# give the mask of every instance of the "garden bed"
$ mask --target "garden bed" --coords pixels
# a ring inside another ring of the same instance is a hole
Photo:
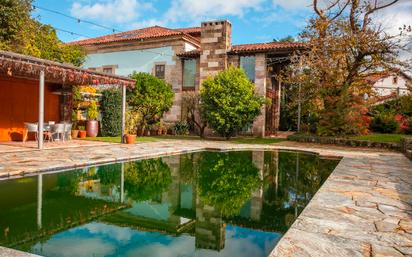
[[[324,144],[330,144],[343,146],[358,147],[364,147],[384,149],[394,150],[401,151],[401,146],[400,142],[377,141],[369,140],[362,140],[350,138],[325,137],[318,136],[305,134],[295,134],[294,135],[290,135],[287,139],[292,141],[303,142],[315,143]]]

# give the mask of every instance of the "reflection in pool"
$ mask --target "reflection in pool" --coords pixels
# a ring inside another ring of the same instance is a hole
[[[337,164],[338,160],[326,159],[309,153],[273,151],[244,151],[240,152],[201,152],[101,166],[11,180],[0,181],[0,245],[47,256],[267,256],[280,238],[297,217]]]

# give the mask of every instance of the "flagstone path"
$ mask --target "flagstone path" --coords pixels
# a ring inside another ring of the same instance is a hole
[[[163,140],[165,141],[127,145],[117,144],[75,147],[63,149],[52,149],[40,151],[2,152],[0,156],[0,178],[5,178],[63,169],[68,169],[89,165],[143,158],[149,158],[164,155],[203,150],[270,149],[298,150],[315,152],[323,155],[344,157],[328,179],[274,249],[270,256],[368,256],[412,256],[412,162],[400,153],[374,150],[316,145],[284,142],[279,144],[266,145],[234,144],[220,141],[180,140]]]

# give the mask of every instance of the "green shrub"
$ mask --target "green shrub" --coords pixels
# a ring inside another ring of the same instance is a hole
[[[389,113],[380,113],[375,116],[372,120],[370,127],[372,131],[382,133],[391,133],[395,132],[398,128],[398,123],[395,119],[394,115]]]
[[[412,116],[412,95],[404,95],[377,105],[372,106],[369,111],[373,115],[375,115],[381,113],[386,113],[388,112],[396,114],[401,114],[404,116]]]
[[[261,113],[261,108],[265,102],[265,98],[256,95],[254,84],[248,78],[242,69],[231,67],[219,73],[214,77],[210,77],[203,82],[201,90],[201,105],[204,112],[204,116],[209,126],[215,130],[219,134],[227,139],[233,136],[244,127],[249,124],[253,123],[254,119]]]
[[[165,81],[147,73],[139,72],[141,73],[134,72],[131,76],[132,79],[136,80],[136,84],[134,88],[127,90],[127,103],[132,109],[139,112],[141,120],[138,125],[140,133],[139,136],[145,130],[147,126],[154,124],[160,121],[164,113],[168,111],[172,107],[173,101],[174,93],[170,85],[168,85]]]
[[[188,123],[185,121],[179,121],[181,122],[177,122],[174,126],[174,130],[176,135],[185,135],[189,134],[190,127]]]
[[[405,128],[404,129],[405,134],[412,134],[412,117],[409,117],[406,121],[406,125],[409,127]]]
[[[103,137],[110,136],[120,136],[121,134],[122,104],[122,99],[121,90],[114,88],[106,90],[102,91],[102,96],[100,100],[100,108],[102,117],[101,124],[101,133]]]

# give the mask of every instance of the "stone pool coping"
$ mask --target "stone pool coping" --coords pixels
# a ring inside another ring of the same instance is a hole
[[[0,175],[3,179],[42,172],[51,172],[57,169],[70,169],[93,165],[137,159],[150,158],[168,155],[207,150],[294,150],[312,152],[325,156],[343,157],[339,164],[274,249],[270,256],[407,256],[412,254],[412,162],[400,153],[390,152],[367,151],[361,149],[312,146],[308,144],[281,144],[265,145],[237,144],[219,141],[181,140],[169,140],[164,141],[127,145],[115,144],[106,146],[86,147],[12,153],[7,153],[0,155]]]

